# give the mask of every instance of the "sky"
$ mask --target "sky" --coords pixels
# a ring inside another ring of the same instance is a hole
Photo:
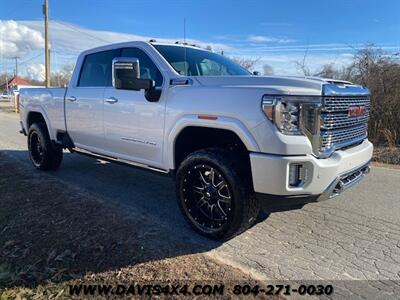
[[[258,0],[129,0],[49,0],[51,56],[51,70],[59,70],[64,64],[73,64],[80,51],[104,44],[132,40],[147,40],[151,38],[162,41],[182,41],[184,34],[184,19],[186,24],[186,39],[202,46],[211,45],[214,51],[224,51],[224,55],[257,59],[256,70],[262,71],[264,65],[269,65],[275,74],[284,75],[302,75],[296,63],[305,59],[306,64],[312,72],[317,72],[325,63],[340,66],[348,64],[356,50],[372,43],[386,51],[393,53],[400,51],[400,0],[325,0],[282,0],[276,1]],[[13,73],[15,63],[9,57],[19,56],[19,73],[35,79],[44,79],[44,41],[42,7],[43,0],[3,0],[0,7],[0,73],[6,72]]]

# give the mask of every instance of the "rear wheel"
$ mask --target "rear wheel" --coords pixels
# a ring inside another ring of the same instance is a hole
[[[36,168],[44,171],[55,170],[59,167],[62,161],[63,156],[62,147],[55,144],[51,141],[48,133],[46,125],[43,123],[33,123],[29,129],[28,136],[28,148],[30,156],[31,161]]]
[[[177,177],[176,186],[179,205],[186,219],[195,230],[201,234],[214,239],[228,239],[242,232],[252,225],[256,219],[259,211],[258,203],[252,194],[250,185],[249,174],[243,171],[230,152],[222,149],[205,149],[190,154],[182,163],[177,172]]]

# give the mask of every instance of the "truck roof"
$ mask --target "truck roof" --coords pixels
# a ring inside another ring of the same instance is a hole
[[[171,46],[182,47],[186,47],[200,49],[208,51],[206,50],[208,49],[203,48],[199,45],[191,43],[177,41],[173,43],[167,42],[159,42],[151,40],[150,39],[149,44],[156,45],[164,45]]]
[[[151,41],[133,41],[114,43],[104,45],[89,49],[83,51],[81,54],[86,54],[117,48],[133,46],[144,46],[146,47],[156,45],[165,45],[177,47],[184,47],[203,50],[205,51],[209,51],[208,49],[202,48],[198,45],[194,44],[180,42],[178,41],[174,43],[168,42],[158,42],[154,40],[149,40]]]

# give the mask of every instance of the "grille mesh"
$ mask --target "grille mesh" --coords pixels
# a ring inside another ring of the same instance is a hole
[[[369,109],[370,105],[370,101],[369,97],[325,97],[324,100],[324,109],[322,109],[326,112],[330,112],[347,111],[349,107],[356,106],[365,106],[367,110]]]
[[[369,117],[370,103],[369,97],[324,97],[323,107],[321,111],[321,122],[320,135],[321,139],[320,150],[323,151],[332,148],[338,149],[350,146],[358,143],[367,137],[368,121]],[[366,112],[364,115],[356,117],[348,117],[348,109],[355,106],[365,106]]]
[[[321,126],[322,129],[336,129],[350,127],[359,126],[357,125],[366,124],[368,121],[369,117],[368,113],[362,116],[349,118],[347,113],[336,113],[334,114],[330,113],[328,114],[322,114],[321,116],[323,123]]]

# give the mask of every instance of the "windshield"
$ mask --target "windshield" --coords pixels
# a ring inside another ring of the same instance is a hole
[[[163,45],[153,45],[175,70],[177,72],[181,75],[188,76],[231,76],[250,75],[250,73],[245,69],[224,56],[208,51],[188,47]]]

